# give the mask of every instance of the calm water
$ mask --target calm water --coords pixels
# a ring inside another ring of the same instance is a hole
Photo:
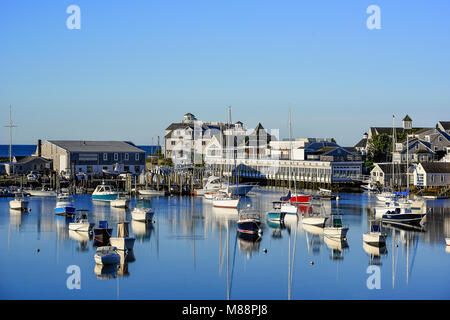
[[[347,247],[340,250],[315,231],[307,233],[292,215],[284,229],[274,228],[264,223],[262,239],[258,242],[246,242],[236,237],[237,212],[227,209],[217,209],[200,197],[156,197],[150,202],[156,212],[153,223],[147,224],[132,222],[129,230],[137,238],[133,253],[119,270],[97,268],[93,257],[95,250],[89,237],[68,231],[66,218],[53,215],[55,198],[30,198],[30,213],[15,213],[9,210],[8,198],[0,198],[0,243],[3,249],[0,267],[0,299],[228,299],[340,299],[450,299],[450,250],[446,248],[445,237],[449,231],[450,219],[449,200],[428,201],[427,206],[431,208],[426,231],[404,231],[399,229],[383,228],[388,235],[385,253],[379,255],[363,246],[362,235],[367,230],[368,213],[376,201],[374,197],[366,194],[343,194],[338,202],[324,202],[324,209],[344,212],[344,223],[349,225]],[[98,220],[108,220],[116,232],[115,222],[131,219],[129,210],[111,209],[108,205],[92,202],[89,195],[77,195],[74,200],[78,209],[89,209],[90,221],[98,224]],[[278,199],[283,191],[260,188],[243,200],[264,213],[272,207],[270,201]],[[81,290],[69,290],[65,284],[69,275],[65,272],[69,265],[78,265],[81,271]],[[366,273],[368,266],[380,262],[381,289],[368,290],[366,281],[370,274]],[[289,278],[290,265],[293,274]],[[135,204],[134,198],[130,206]]]

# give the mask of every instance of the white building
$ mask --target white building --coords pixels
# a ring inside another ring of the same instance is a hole
[[[423,163],[419,163],[415,168],[414,173],[414,185],[424,187],[445,187],[450,185],[450,163],[442,162],[427,162]]]

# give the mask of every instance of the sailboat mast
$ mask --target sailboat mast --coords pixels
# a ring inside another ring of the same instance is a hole
[[[392,146],[392,188],[394,189],[395,182],[394,177],[395,177],[395,173],[394,171],[395,169],[394,164],[394,160],[395,136],[395,116],[393,114],[393,129]]]
[[[12,108],[10,104],[10,118],[9,125],[8,125],[4,127],[9,127],[10,138],[9,149],[9,162],[12,163],[12,128],[17,127],[17,125],[14,125],[12,122]]]
[[[290,148],[289,153],[289,191],[291,188],[291,169],[292,151],[292,133],[291,116],[291,108],[289,108],[289,144]]]

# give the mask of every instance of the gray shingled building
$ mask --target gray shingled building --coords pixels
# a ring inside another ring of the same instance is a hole
[[[38,149],[36,153],[53,160],[53,167],[57,172],[62,173],[83,172],[89,174],[101,174],[103,170],[134,173],[138,174],[145,169],[145,151],[135,146],[133,143],[125,141],[83,141],[61,140],[53,140],[45,142],[42,146],[38,145]]]

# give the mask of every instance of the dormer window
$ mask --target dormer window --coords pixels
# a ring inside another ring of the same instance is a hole
[[[124,157],[125,161],[128,161],[129,159],[129,154],[127,153],[125,153]]]
[[[108,160],[108,154],[107,153],[103,153],[103,160],[106,161]]]
[[[139,161],[139,153],[135,153],[135,160],[138,161]]]
[[[118,157],[119,159],[118,154],[118,153],[114,153],[114,161],[118,161]]]

